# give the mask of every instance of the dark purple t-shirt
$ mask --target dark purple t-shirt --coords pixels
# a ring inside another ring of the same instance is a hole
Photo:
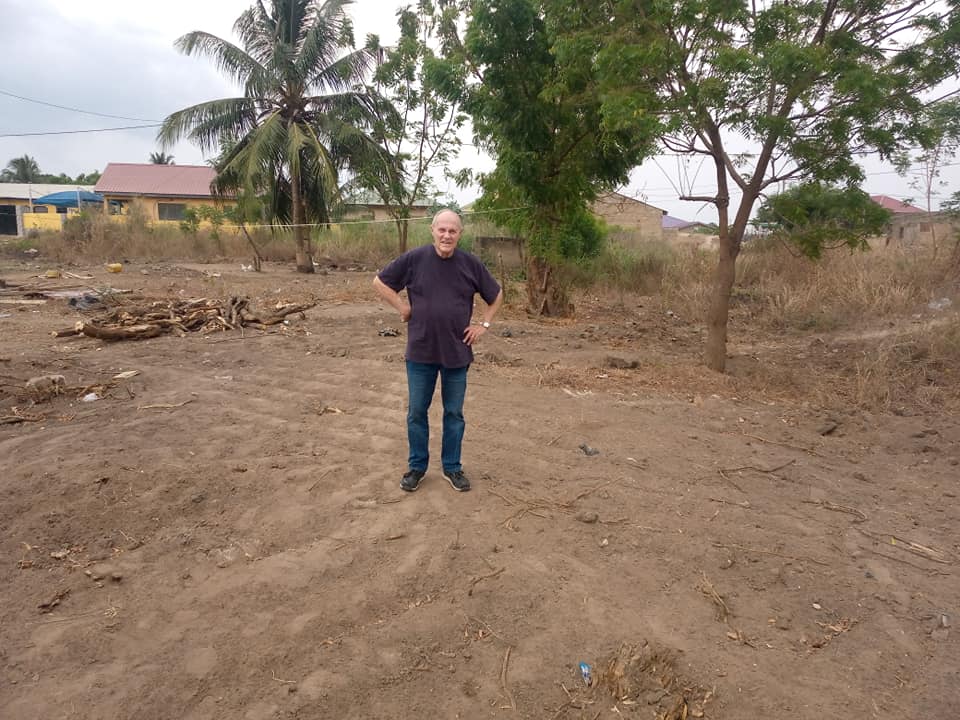
[[[409,251],[394,260],[378,274],[380,281],[398,293],[406,287],[412,313],[408,324],[406,359],[414,362],[438,364],[448,368],[467,367],[473,360],[472,349],[463,342],[463,335],[472,318],[474,294],[478,293],[490,305],[500,293],[500,286],[480,260],[474,255],[457,248],[449,258],[440,257],[433,245],[429,244]]]

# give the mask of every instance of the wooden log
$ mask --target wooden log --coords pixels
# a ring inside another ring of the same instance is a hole
[[[263,315],[246,312],[242,314],[243,322],[257,323],[263,325],[272,325],[280,323],[289,315],[307,310],[314,307],[318,304],[315,302],[312,303],[292,304],[278,309],[267,315]]]
[[[56,338],[75,336],[82,334],[82,330],[84,323],[78,320],[72,328],[53,331],[51,335]]]
[[[88,323],[84,323],[80,332],[87,336],[109,341],[132,340],[146,339],[158,336],[166,331],[160,325],[149,324],[143,324],[118,327],[101,327]]]

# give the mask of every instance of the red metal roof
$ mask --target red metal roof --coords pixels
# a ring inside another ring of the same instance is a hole
[[[119,163],[108,163],[101,177],[95,186],[94,191],[101,194],[147,196],[212,197],[210,186],[216,175],[215,169],[207,166]]]
[[[871,200],[895,214],[923,213],[927,211],[921,209],[903,202],[895,198],[884,195],[871,195]]]

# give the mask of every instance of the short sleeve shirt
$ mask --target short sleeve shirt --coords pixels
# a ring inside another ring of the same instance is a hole
[[[499,285],[478,257],[457,248],[449,258],[442,258],[431,243],[411,250],[397,258],[378,273],[379,280],[396,292],[406,289],[411,307],[406,352],[406,359],[413,362],[437,364],[447,368],[467,367],[473,360],[472,349],[463,342],[463,335],[472,319],[474,295],[479,294],[488,305],[495,300],[501,290]]]

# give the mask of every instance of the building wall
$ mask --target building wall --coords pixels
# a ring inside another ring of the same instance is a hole
[[[627,232],[617,234],[621,242],[628,246],[646,241],[657,241],[663,239],[662,221],[663,211],[645,203],[613,193],[608,193],[597,198],[591,208],[594,215],[603,219],[608,225],[618,226]]]
[[[182,204],[190,208],[206,206],[219,206],[223,208],[223,204],[213,199],[201,198],[157,197],[140,196],[134,198],[104,193],[105,205],[112,201],[120,201],[122,209],[120,215],[112,215],[111,218],[120,221],[131,214],[138,211],[133,210],[134,206],[138,207],[148,221],[166,224],[178,224],[180,220],[160,220],[159,211],[159,203]]]
[[[908,246],[923,244],[932,244],[935,239],[938,245],[953,238],[956,232],[960,231],[960,222],[944,213],[912,213],[893,216],[887,238],[887,243]]]
[[[473,239],[474,252],[492,269],[497,269],[501,267],[512,270],[525,267],[524,245],[522,239],[511,237],[500,237],[478,236]]]
[[[32,231],[61,231],[66,214],[56,213],[55,208],[48,213],[23,213],[21,220],[24,233]]]
[[[376,221],[388,221],[393,219],[390,214],[388,206],[384,205],[349,205],[344,208],[343,221],[357,221],[361,220]],[[429,209],[426,207],[416,206],[410,209],[410,218],[421,218],[426,217]]]

